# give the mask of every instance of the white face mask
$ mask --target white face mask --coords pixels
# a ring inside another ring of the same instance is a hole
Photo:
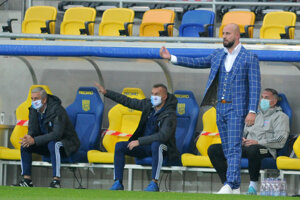
[[[158,106],[162,103],[161,96],[157,96],[151,95],[151,99],[150,97],[151,101],[151,104],[152,102],[153,107],[157,107]]]
[[[41,101],[41,99],[34,101],[32,101],[32,107],[37,110],[39,110],[43,105]]]

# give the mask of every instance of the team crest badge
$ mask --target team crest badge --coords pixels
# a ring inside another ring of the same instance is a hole
[[[185,114],[185,103],[178,103],[177,106],[177,110],[178,114],[182,115]]]
[[[90,109],[90,100],[82,100],[82,109],[85,111],[89,111]]]

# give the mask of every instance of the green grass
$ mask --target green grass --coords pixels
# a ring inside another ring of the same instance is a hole
[[[106,190],[84,189],[60,189],[40,188],[38,187],[32,188],[14,187],[6,186],[0,186],[0,200],[54,200],[92,200],[96,199],[107,200],[167,200],[229,200],[272,200],[276,200],[291,199],[296,200],[292,197],[274,197],[258,196],[236,195],[219,195],[211,194],[189,193],[165,192],[154,193],[152,192],[125,191],[110,191]]]

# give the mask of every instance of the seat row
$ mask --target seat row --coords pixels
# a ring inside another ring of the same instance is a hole
[[[294,39],[296,19],[296,14],[292,12],[279,11],[267,13],[264,17],[263,23],[260,29],[260,39]],[[135,12],[131,9],[125,8],[111,8],[104,11],[101,22],[99,25],[99,36],[132,36]],[[69,9],[65,12],[63,20],[60,26],[60,34],[67,35],[94,35],[94,27],[96,15],[96,9],[87,7],[75,7]],[[191,10],[184,13],[179,30],[179,37],[214,37],[214,29],[215,13],[207,10]],[[143,16],[139,31],[139,36],[173,36],[175,12],[167,9],[153,9],[145,12]],[[26,12],[25,17],[22,23],[22,33],[38,34],[43,33],[54,34],[57,11],[55,7],[47,6],[32,6]],[[255,13],[248,11],[229,11],[223,17],[219,30],[219,37],[222,37],[222,32],[225,25],[231,23],[236,23],[240,26],[241,37],[253,38],[255,22]],[[9,26],[3,27],[4,31],[12,32],[11,25],[11,21],[9,21]]]
[[[63,20],[60,26],[60,34],[65,35],[94,35],[94,27],[96,15],[96,11],[94,8],[84,7],[75,7],[73,8],[69,8],[64,14]],[[101,22],[99,25],[99,36],[119,36],[121,35],[132,36],[132,26],[135,14],[132,9],[122,8],[112,8],[107,10],[103,13]],[[27,9],[22,25],[22,33],[39,34],[44,33],[51,34],[55,34],[55,28],[57,12],[57,8],[50,6],[33,6]],[[140,36],[173,36],[173,28],[175,15],[174,11],[163,9],[156,9],[154,10],[150,10],[144,13],[143,20],[140,29]],[[3,32],[12,32],[11,24],[14,19],[8,20],[8,26],[3,27]]]
[[[115,144],[120,141],[127,141],[136,129],[141,117],[141,112],[130,109],[119,104],[115,105],[108,113],[109,128],[102,132],[102,118],[104,109],[104,105],[96,88],[92,87],[80,87],[77,92],[74,102],[66,108],[69,117],[75,128],[81,143],[80,149],[70,157],[61,160],[65,163],[113,163]],[[192,152],[192,143],[199,113],[199,108],[192,92],[188,91],[178,91],[174,92],[178,99],[177,119],[178,123],[176,134],[177,146],[181,153]],[[28,109],[31,105],[31,90],[37,87],[43,87],[48,94],[53,94],[47,85],[34,85],[30,88],[26,101],[21,104],[16,110],[17,123],[11,135],[10,140],[14,150],[7,147],[0,147],[0,159],[5,160],[20,160],[20,147],[19,138],[22,138],[28,131],[28,125],[29,113]],[[138,88],[125,88],[122,93],[129,97],[140,99],[144,99],[145,96],[142,90]],[[49,158],[43,157],[43,161],[49,161]],[[105,136],[101,139],[101,135]]]
[[[134,132],[138,125],[141,115],[140,111],[133,110],[118,104],[111,108],[108,114],[109,127],[106,129],[101,129],[104,105],[96,88],[92,87],[80,87],[77,92],[74,102],[66,108],[69,117],[73,124],[81,142],[80,149],[74,154],[67,158],[62,159],[62,163],[113,163],[115,144],[121,141],[127,141]],[[190,91],[177,90],[174,95],[178,98],[177,111],[176,144],[181,156],[182,163],[177,163],[176,165],[204,167],[213,167],[207,154],[208,147],[212,144],[221,143],[218,129],[216,123],[216,111],[213,107],[207,110],[202,117],[203,125],[203,130],[197,140],[196,147],[200,155],[196,155],[193,149],[199,112],[199,107],[192,92]],[[31,90],[37,87],[43,87],[48,94],[53,94],[47,85],[33,85],[30,89],[26,101],[21,104],[16,110],[17,123],[11,135],[10,139],[13,149],[6,147],[0,147],[0,160],[20,160],[20,147],[19,138],[22,138],[28,131],[28,119],[29,113],[28,108],[31,104]],[[262,162],[262,169],[295,169],[300,170],[299,166],[300,158],[299,137],[295,143],[293,148],[298,158],[291,158],[287,157],[288,141],[283,149],[278,150],[277,153],[280,157],[277,158],[277,166],[274,158],[265,158]],[[124,88],[122,93],[130,98],[144,99],[145,96],[142,90],[138,88]],[[291,118],[291,109],[284,94],[280,94],[281,98],[280,105],[285,113]],[[142,165],[151,165],[151,157],[147,158],[141,159],[136,158],[134,163]],[[241,167],[248,168],[248,160],[243,157]],[[43,161],[50,161],[48,157],[43,157]],[[165,162],[164,165],[173,165],[175,164]]]

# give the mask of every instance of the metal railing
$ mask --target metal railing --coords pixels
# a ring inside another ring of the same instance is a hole
[[[0,33],[0,38],[16,39],[17,38],[26,38],[48,40],[71,40],[94,41],[106,41],[138,42],[157,42],[180,43],[222,43],[223,39],[214,37],[142,37],[134,36],[126,37],[120,36],[122,37],[110,36],[79,36],[71,35],[49,34],[26,34],[4,33]],[[296,39],[263,39],[245,38],[241,38],[241,43],[254,44],[274,44],[295,45],[300,45],[300,40]]]

